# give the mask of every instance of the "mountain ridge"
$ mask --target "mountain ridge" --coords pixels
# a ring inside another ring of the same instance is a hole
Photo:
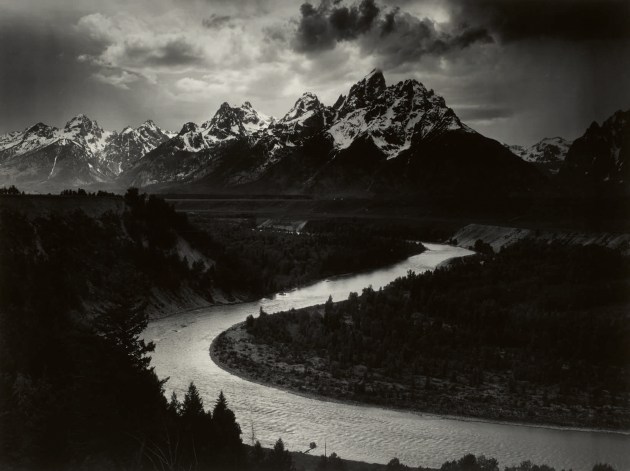
[[[176,191],[192,185],[200,191],[282,192],[339,195],[347,194],[380,195],[441,193],[458,194],[467,191],[487,193],[488,188],[495,188],[500,194],[530,192],[542,186],[544,178],[530,165],[519,159],[496,142],[481,135],[463,123],[442,97],[412,78],[388,86],[381,70],[375,69],[355,84],[331,106],[325,106],[313,92],[304,92],[285,115],[278,119],[259,113],[248,100],[236,107],[224,101],[211,118],[201,123],[185,123],[177,134],[164,132],[150,120],[137,128],[125,128],[120,132],[105,131],[84,115],[72,118],[62,132],[43,125],[34,130],[43,144],[38,151],[36,139],[25,144],[35,154],[26,159],[33,167],[39,155],[49,173],[38,171],[26,179],[24,170],[11,173],[5,169],[25,164],[15,155],[9,155],[5,143],[19,138],[15,133],[0,137],[0,181],[50,183],[61,185],[96,184],[106,183],[120,187],[134,186]],[[57,151],[53,162],[44,150],[58,134],[78,147],[72,152]],[[72,155],[72,166],[82,178],[71,179],[69,170],[55,180],[56,172],[49,170],[65,159],[65,154]]]

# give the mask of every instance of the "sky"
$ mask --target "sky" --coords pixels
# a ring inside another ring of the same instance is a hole
[[[223,101],[237,106],[248,100],[261,113],[282,117],[304,91],[312,91],[328,106],[374,68],[382,69],[388,85],[412,77],[437,92],[465,123],[488,137],[512,144],[530,145],[545,137],[561,136],[572,140],[582,134],[592,121],[602,121],[619,109],[630,109],[630,0],[314,0],[310,2],[279,0],[0,0],[0,133],[21,130],[40,121],[60,128],[72,117],[83,112],[106,129],[119,130],[128,125],[137,126],[149,118],[168,130],[178,131],[186,121],[201,123],[211,118]]]

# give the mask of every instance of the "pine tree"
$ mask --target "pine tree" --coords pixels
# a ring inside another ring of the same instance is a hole
[[[181,414],[182,408],[182,403],[179,401],[177,396],[175,392],[173,391],[171,398],[167,407],[167,410],[174,416],[178,416]]]
[[[240,426],[236,421],[235,414],[229,409],[227,401],[222,391],[221,391],[212,413],[213,442],[218,452],[218,458],[220,462],[225,469],[236,469],[244,458],[241,437],[241,430]]]
[[[271,453],[269,454],[267,462],[267,468],[272,469],[278,471],[291,471],[293,468],[294,470],[291,456],[285,448],[284,443],[280,437],[275,444],[273,449]]]
[[[151,359],[145,355],[154,350],[155,346],[152,342],[146,343],[139,337],[148,324],[148,317],[145,310],[146,304],[137,302],[131,294],[122,294],[120,299],[102,313],[96,321],[97,331],[103,335],[105,339],[126,355],[136,367],[147,368]]]
[[[250,454],[250,464],[253,469],[259,469],[263,467],[263,463],[265,459],[265,452],[261,444],[257,440]]]
[[[194,420],[196,418],[200,418],[205,416],[202,399],[196,387],[192,381],[189,385],[188,389],[183,401],[181,409],[181,415],[185,422]]]

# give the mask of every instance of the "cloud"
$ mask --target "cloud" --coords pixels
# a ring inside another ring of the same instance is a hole
[[[416,63],[425,56],[439,56],[463,50],[475,44],[485,44],[494,42],[492,36],[483,28],[465,26],[458,29],[449,30],[429,18],[420,18],[399,10],[395,10],[386,15],[380,25],[379,34],[366,35],[361,42],[361,46],[365,53],[375,54],[381,57],[382,66],[390,68],[395,67],[408,63]]]
[[[303,3],[300,8],[300,18],[295,37],[295,49],[301,52],[319,51],[333,48],[337,42],[355,39],[371,30],[380,12],[380,8],[375,4],[374,0],[363,0],[358,4],[349,7],[337,2],[331,5],[329,1],[323,0],[316,9],[311,3]]]
[[[478,0],[474,1],[460,0],[451,0],[451,6],[457,20],[463,23],[473,23],[485,27],[498,34],[501,40],[507,42],[530,38],[555,38],[573,40],[606,39],[615,39],[630,38],[630,3],[626,0],[557,0],[553,1],[543,0]]]
[[[83,16],[79,21],[77,27],[79,31],[87,35],[94,40],[102,44],[101,54],[89,57],[85,55],[80,59],[112,67],[122,67],[139,70],[145,67],[173,67],[188,66],[203,62],[204,58],[201,47],[183,33],[168,31],[161,31],[151,27],[144,22],[135,18],[111,18],[98,13]]]
[[[381,57],[381,63],[388,67],[395,67],[408,62],[416,62],[425,55],[439,55],[464,49],[476,43],[491,43],[493,39],[487,30],[483,27],[460,24],[455,27],[446,28],[429,17],[420,18],[402,10],[398,7],[387,9],[378,5],[372,0],[364,0],[351,6],[346,6],[339,0],[333,2],[322,0],[317,7],[305,2],[300,8],[300,16],[294,36],[293,47],[295,51],[312,55],[335,48],[340,42],[356,42],[365,54],[373,54]]]
[[[223,27],[229,24],[232,18],[230,15],[222,15],[212,14],[211,16],[202,20],[202,25],[207,28],[212,29],[218,29]]]
[[[130,73],[126,71],[122,71],[117,74],[107,74],[103,72],[95,72],[92,76],[96,81],[116,87],[125,90],[129,90],[129,84],[136,82],[140,79],[136,74]]]
[[[204,58],[200,48],[191,43],[187,38],[181,35],[158,35],[147,37],[142,37],[128,38],[117,53],[121,55],[123,59],[137,65],[145,65],[163,67],[180,66],[184,66],[202,62]]]
[[[196,79],[189,77],[185,77],[178,80],[175,84],[177,89],[183,92],[193,92],[191,93],[205,92],[209,88],[210,84],[203,80]]]

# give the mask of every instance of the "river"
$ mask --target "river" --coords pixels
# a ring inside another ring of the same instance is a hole
[[[346,299],[350,291],[360,292],[367,285],[377,289],[411,270],[418,272],[432,269],[444,260],[471,254],[469,250],[438,244],[425,244],[429,250],[392,266],[370,272],[333,278],[255,302],[206,308],[152,321],[144,332],[144,338],[156,342],[151,362],[160,378],[170,378],[166,384],[166,391],[169,397],[173,389],[181,400],[190,381],[195,381],[207,407],[212,407],[222,389],[242,428],[244,442],[250,443],[252,434],[265,446],[271,446],[280,436],[290,450],[306,450],[310,442],[315,441],[323,453],[325,442],[328,453],[335,452],[343,458],[372,462],[386,463],[395,456],[409,466],[438,466],[446,460],[456,459],[468,453],[481,454],[497,458],[502,466],[517,464],[527,459],[539,464],[546,463],[559,469],[588,470],[597,462],[609,462],[619,471],[630,469],[630,435],[626,434],[486,422],[391,410],[375,407],[343,404],[309,398],[241,379],[219,368],[209,357],[209,345],[218,334],[252,314],[257,315],[261,306],[268,313],[324,303],[330,294],[336,300]]]

